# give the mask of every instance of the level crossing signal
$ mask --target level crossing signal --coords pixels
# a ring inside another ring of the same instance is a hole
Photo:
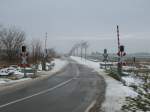
[[[124,52],[124,46],[122,44],[119,48],[119,52],[116,54],[119,56],[119,60],[118,64],[125,65],[127,64],[123,61],[123,58],[126,54],[126,52]]]
[[[26,53],[26,46],[22,46],[22,51],[21,49],[22,52],[20,54],[22,61],[21,60],[21,65],[19,66],[24,67],[28,67],[29,65],[27,61],[28,55],[29,55],[27,51]]]

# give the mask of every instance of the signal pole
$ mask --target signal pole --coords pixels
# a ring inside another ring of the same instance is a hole
[[[103,61],[105,64],[105,71],[106,69],[106,62],[108,62],[108,56],[107,49],[104,49],[103,57],[104,57]]]
[[[117,64],[118,73],[119,77],[120,77],[122,73],[122,69],[121,65],[120,60],[121,59],[119,55],[118,56],[118,66]],[[117,34],[118,46],[118,55],[120,52],[120,38],[119,35],[120,37],[119,32],[119,26],[117,24]]]
[[[46,70],[46,66],[47,54],[47,31],[45,34],[45,44],[44,55],[42,67],[43,70]]]
[[[47,47],[47,33],[46,31],[45,40],[45,51]]]
[[[117,24],[117,32],[118,44],[118,53],[120,50],[120,38],[119,35],[120,37],[119,32],[119,26]]]
[[[25,69],[26,69],[28,63],[27,62],[28,54],[26,50],[26,46],[22,46],[22,51],[20,55],[21,55],[22,60],[21,65],[24,69],[24,77],[26,77],[26,73]]]
[[[118,73],[120,77],[122,74],[122,70],[123,60],[122,59],[124,55],[125,57],[126,53],[124,51],[124,46],[122,45],[120,45],[120,41],[119,32],[119,26],[117,24],[117,32],[118,46],[118,54],[117,52],[118,56],[118,68],[117,66],[118,70]]]

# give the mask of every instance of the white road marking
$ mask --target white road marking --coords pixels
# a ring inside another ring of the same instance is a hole
[[[89,105],[91,106],[88,106],[86,110],[85,111],[85,112],[89,112],[92,107],[94,107],[95,103],[96,105],[96,100],[95,100]]]
[[[29,99],[35,96],[37,96],[51,91],[62,86],[67,84],[73,80],[77,78],[73,78],[71,79],[70,79],[55,86],[46,90],[42,91],[32,95],[22,98],[18,99],[19,100],[12,101],[8,103],[1,105],[0,104],[0,108],[2,108],[16,103]]]

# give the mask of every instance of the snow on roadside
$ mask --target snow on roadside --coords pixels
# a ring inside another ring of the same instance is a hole
[[[56,72],[60,71],[63,67],[67,65],[69,63],[65,60],[60,59],[56,59],[53,61],[51,62],[56,64],[55,65],[53,69],[52,68],[51,72]]]
[[[10,81],[10,79],[2,78],[0,78],[0,85]]]
[[[71,58],[81,64],[86,65],[86,66],[91,67],[95,69],[99,69],[100,68],[99,63],[100,62],[95,62],[83,59],[80,58],[82,57],[77,57],[71,56]]]
[[[65,60],[61,59],[55,59],[50,63],[54,63],[54,67],[49,71],[41,71],[40,70],[39,75],[43,76],[46,75],[51,75],[55,73],[60,71],[63,67],[67,65],[69,63]]]
[[[71,58],[81,64],[83,64],[94,69],[98,72],[99,72],[100,75],[104,77],[105,80],[107,85],[105,97],[105,100],[101,107],[103,111],[108,112],[118,112],[122,111],[120,110],[122,106],[125,101],[125,97],[129,96],[133,96],[133,97],[137,95],[133,90],[128,87],[124,86],[123,85],[122,83],[114,79],[106,74],[103,69],[100,69],[99,64],[98,62],[93,62],[88,60],[82,59],[82,61],[80,57],[77,57],[71,56]]]
[[[47,74],[46,73],[49,75],[53,75],[52,74],[57,72],[61,70],[65,65],[67,65],[68,62],[66,60],[58,59],[53,59],[55,60],[51,63],[55,63],[55,65],[52,70],[48,71],[40,71],[40,75],[43,75],[43,73]],[[15,83],[24,81],[32,79],[33,78],[22,78],[17,80],[13,80],[6,78],[0,78],[0,86],[3,85],[5,85]],[[17,73],[21,73],[16,71],[15,71]],[[21,75],[22,77],[22,72]]]
[[[105,97],[106,97],[105,101],[102,106],[102,110],[104,110],[106,112],[118,112],[122,111],[120,110],[125,101],[125,97],[130,96],[134,97],[136,94],[133,90],[126,86],[122,86],[124,85],[120,82],[108,76],[105,75],[107,74],[100,73],[104,78],[107,84],[106,94]]]
[[[0,85],[7,85],[15,83],[24,81],[29,80],[33,79],[31,78],[24,78],[17,80],[13,80],[5,78],[0,78]]]

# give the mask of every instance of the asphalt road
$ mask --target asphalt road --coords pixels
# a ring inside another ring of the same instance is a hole
[[[84,66],[78,64],[72,61],[68,64],[68,65],[62,72],[52,76],[47,79],[42,80],[20,89],[17,89],[13,91],[4,91],[0,93],[0,112],[84,112],[87,108],[92,102],[94,100],[98,98],[99,98],[100,103],[102,102],[104,98],[105,88],[105,83],[103,78],[97,75],[97,73],[91,69]]]

